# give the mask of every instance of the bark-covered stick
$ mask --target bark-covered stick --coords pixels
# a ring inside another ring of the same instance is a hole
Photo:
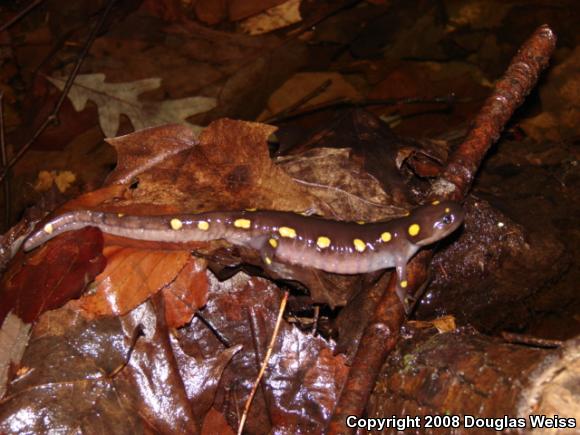
[[[493,92],[487,99],[475,120],[466,138],[451,156],[442,175],[433,185],[432,194],[434,198],[454,199],[460,201],[464,199],[475,177],[477,171],[490,146],[497,141],[501,132],[515,111],[523,102],[525,98],[535,86],[542,70],[546,68],[556,45],[556,36],[547,25],[541,25],[522,46],[511,62],[505,74],[495,85]]]

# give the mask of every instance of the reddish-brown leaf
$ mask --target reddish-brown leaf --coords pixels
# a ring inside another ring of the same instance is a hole
[[[120,315],[125,314],[174,281],[189,261],[190,255],[187,251],[167,251],[139,250],[116,246],[107,246],[103,253],[108,260],[107,267],[100,275],[95,278],[95,291],[79,300],[79,306],[86,311],[94,315]]]
[[[188,261],[172,283],[162,290],[165,300],[165,315],[168,326],[173,328],[177,328],[189,323],[197,310],[206,304],[208,295],[208,286],[209,286],[205,262],[190,257]]]
[[[70,299],[79,297],[85,288],[105,266],[106,261],[102,254],[103,239],[100,231],[94,228],[89,228],[76,232],[70,232],[63,235],[52,243],[46,245],[28,254],[18,254],[13,260],[9,268],[0,281],[0,292],[2,299],[0,306],[0,319],[4,319],[7,313],[12,311],[25,322],[31,322],[37,319],[39,315],[48,310],[60,307]]]

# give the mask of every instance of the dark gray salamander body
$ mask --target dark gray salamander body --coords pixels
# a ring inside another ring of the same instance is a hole
[[[84,210],[70,212],[54,217],[25,241],[24,248],[28,252],[61,233],[94,225],[109,234],[139,240],[180,243],[224,239],[233,244],[250,247],[259,251],[265,264],[270,265],[273,261],[315,268],[339,274],[350,274],[365,273],[392,267],[396,268],[398,279],[397,292],[407,307],[404,289],[407,285],[406,264],[420,248],[444,238],[460,226],[463,220],[464,212],[458,203],[450,201],[436,201],[431,204],[418,207],[408,216],[385,222],[363,224],[330,220],[287,212],[273,211],[239,211],[161,216],[139,216]]]

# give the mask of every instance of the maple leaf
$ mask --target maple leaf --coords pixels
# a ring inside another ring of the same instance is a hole
[[[100,126],[106,137],[114,137],[118,132],[121,114],[125,114],[131,121],[136,131],[149,127],[173,123],[187,124],[199,132],[202,127],[186,122],[187,117],[210,110],[215,107],[217,101],[213,98],[199,96],[158,102],[150,101],[139,101],[139,95],[145,92],[159,88],[161,84],[161,78],[149,78],[132,82],[114,83],[105,83],[105,74],[98,73],[77,76],[67,96],[71,101],[76,111],[83,111],[89,99],[97,105]],[[62,91],[64,88],[66,79],[59,77],[46,77],[50,82]]]

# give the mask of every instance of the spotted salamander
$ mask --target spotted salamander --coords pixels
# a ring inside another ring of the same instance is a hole
[[[450,201],[435,202],[415,208],[409,215],[386,222],[364,223],[335,221],[321,218],[280,211],[243,211],[213,212],[164,216],[137,216],[86,210],[68,212],[51,219],[40,229],[31,234],[24,244],[24,250],[29,251],[64,232],[90,226],[98,227],[105,233],[132,239],[165,242],[190,242],[223,239],[235,245],[245,246],[259,251],[266,266],[279,262],[314,268],[340,274],[358,274],[394,267],[397,274],[397,294],[408,311],[409,299],[405,290],[408,285],[406,273],[406,264],[421,247],[442,239],[459,227],[464,219],[464,211],[458,203]]]

